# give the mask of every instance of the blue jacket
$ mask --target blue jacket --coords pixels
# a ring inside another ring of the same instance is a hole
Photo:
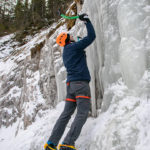
[[[90,21],[86,23],[86,26],[88,35],[81,40],[77,42],[75,42],[68,44],[64,47],[63,54],[63,61],[67,71],[67,82],[74,81],[88,81],[88,83],[91,79],[89,71],[87,65],[86,58],[86,54],[84,50],[87,47],[93,42],[96,37],[94,29]]]

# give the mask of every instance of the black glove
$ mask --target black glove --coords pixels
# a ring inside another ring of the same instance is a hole
[[[79,19],[82,21],[90,22],[88,21],[90,21],[88,15],[84,13],[84,14],[79,15]]]

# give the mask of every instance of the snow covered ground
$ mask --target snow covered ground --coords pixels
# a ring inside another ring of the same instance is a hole
[[[30,150],[30,149],[34,150],[39,149],[43,149],[43,146],[49,137],[51,132],[54,125],[54,124],[62,111],[64,106],[64,102],[60,102],[56,107],[56,109],[44,111],[45,112],[39,112],[39,116],[36,118],[35,122],[33,122],[31,126],[30,126],[25,130],[21,129],[21,127],[18,129],[19,119],[18,119],[16,123],[11,126],[7,128],[3,127],[0,130],[0,149],[3,150],[8,150],[6,149],[13,150]],[[78,142],[77,147],[79,147],[82,149],[88,149],[89,144],[90,144],[92,132],[90,132],[94,129],[95,123],[96,120],[92,118],[89,118],[84,128],[80,138],[78,139],[77,144]],[[74,116],[73,116],[71,120],[67,126],[64,136],[66,134],[69,129],[71,125],[71,121],[73,120]],[[18,135],[16,132],[18,131]]]
[[[1,59],[9,55],[14,49],[14,46],[15,48],[18,44],[18,42],[14,42],[13,37],[14,39],[14,34],[10,34],[12,35],[7,35],[3,37],[0,37],[0,59]]]

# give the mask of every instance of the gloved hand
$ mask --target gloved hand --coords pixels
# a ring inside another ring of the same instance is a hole
[[[88,15],[84,13],[84,14],[79,15],[79,19],[82,21],[86,21],[86,22],[90,21]]]

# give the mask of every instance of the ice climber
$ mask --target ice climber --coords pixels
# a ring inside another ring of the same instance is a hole
[[[63,61],[67,71],[67,94],[64,109],[56,123],[53,129],[50,137],[47,142],[44,146],[45,150],[57,150],[57,146],[63,134],[67,124],[69,121],[76,108],[77,108],[77,113],[69,131],[65,138],[64,137],[63,143],[58,146],[58,150],[72,150],[76,149],[75,146],[75,142],[79,136],[82,128],[87,119],[89,111],[91,106],[90,97],[91,97],[89,83],[91,79],[87,65],[86,58],[86,54],[84,50],[86,48],[93,42],[96,37],[95,32],[90,20],[89,21],[88,15],[84,14],[78,16],[81,21],[84,21],[87,29],[87,36],[82,39],[79,41],[75,42],[74,38],[71,35],[64,32],[59,35],[56,40],[56,43],[61,46],[64,47],[63,52]]]

